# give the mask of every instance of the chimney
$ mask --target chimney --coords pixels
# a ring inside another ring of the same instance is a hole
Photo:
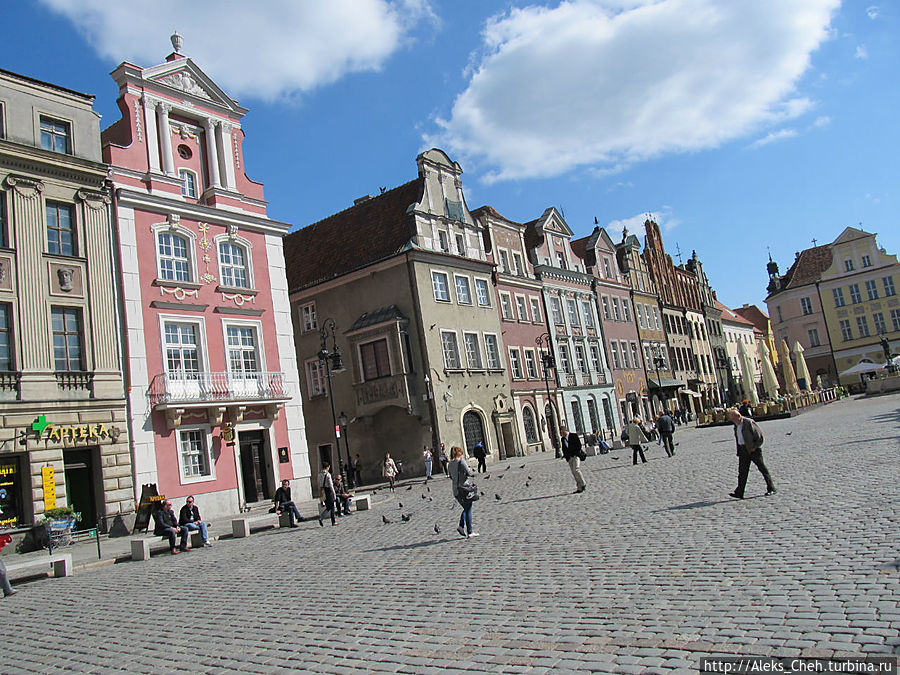
[[[373,197],[372,195],[365,195],[363,196],[358,198],[354,200],[354,206],[361,204],[374,198]]]

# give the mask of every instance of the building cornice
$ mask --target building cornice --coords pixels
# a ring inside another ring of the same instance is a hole
[[[86,183],[98,186],[102,185],[107,176],[108,168],[106,164],[85,159],[72,155],[57,153],[28,145],[24,145],[6,140],[0,140],[0,155],[3,159],[4,168],[81,183]]]

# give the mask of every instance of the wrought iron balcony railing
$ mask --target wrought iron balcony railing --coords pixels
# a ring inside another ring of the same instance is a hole
[[[154,377],[149,388],[150,405],[204,403],[252,400],[278,400],[291,398],[282,372],[247,372],[239,373],[217,372],[189,372],[184,373],[159,374]]]

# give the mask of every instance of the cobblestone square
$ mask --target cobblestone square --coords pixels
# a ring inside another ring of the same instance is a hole
[[[80,571],[73,577],[22,584],[17,595],[1,601],[6,672],[167,673],[391,672],[618,673],[696,672],[700,657],[714,655],[896,655],[900,649],[900,490],[900,395],[845,400],[784,420],[763,423],[765,457],[779,492],[766,498],[763,480],[752,466],[746,500],[732,500],[738,470],[731,427],[679,430],[673,459],[652,443],[646,465],[632,466],[629,450],[586,460],[587,492],[577,495],[567,465],[546,455],[493,463],[479,482],[486,495],[474,506],[477,539],[461,540],[455,532],[458,511],[445,478],[375,494],[373,510],[342,519],[336,528],[308,522],[296,530],[273,530],[241,540],[221,540],[211,549]]]

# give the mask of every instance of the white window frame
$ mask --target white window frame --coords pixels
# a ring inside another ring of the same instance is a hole
[[[529,301],[531,309],[532,318],[532,322],[538,324],[542,322],[542,314],[540,304],[540,298],[533,296],[529,296]]]
[[[199,180],[196,172],[190,169],[184,168],[180,168],[178,172],[181,185],[181,196],[193,199],[197,199],[199,192]],[[188,178],[192,179],[193,194],[188,193]]]
[[[608,321],[612,320],[611,310],[610,309],[609,298],[605,296],[601,296],[601,305],[603,313],[603,318]]]
[[[464,369],[460,352],[458,336],[456,331],[441,330],[440,333],[443,359],[445,370],[452,370],[456,371]],[[448,353],[444,338],[446,336],[452,336],[454,349],[455,353],[456,365],[450,365],[448,358]]]
[[[877,280],[871,279],[873,280],[865,280],[865,286],[868,300],[877,300],[879,297],[877,284]]]
[[[511,293],[504,291],[499,292],[500,299],[501,319],[514,322],[515,318],[514,310]]]
[[[210,425],[206,424],[190,424],[179,426],[176,432],[176,450],[178,458],[179,470],[179,481],[181,485],[186,485],[205,482],[216,481],[216,471],[215,460],[212,450],[212,438]],[[182,435],[188,433],[197,431],[201,432],[206,456],[206,460],[209,470],[209,474],[203,475],[190,476],[186,475],[186,468],[182,451]]]
[[[612,295],[611,300],[614,320],[618,322],[622,320],[621,312],[618,298]]]
[[[588,351],[590,358],[592,368],[594,372],[602,372],[602,367],[601,362],[599,345],[592,343],[589,346]]]
[[[258,320],[237,319],[229,317],[221,319],[221,326],[225,369],[228,374],[229,386],[238,398],[243,394],[257,394],[259,389],[263,384],[261,378],[262,374],[268,372],[266,366],[266,356],[264,346],[262,322]],[[228,327],[245,328],[251,328],[254,333],[257,368],[254,375],[246,376],[244,371],[237,372],[232,370],[231,359],[228,341]]]
[[[656,330],[661,330],[661,325],[658,308],[655,306],[652,307],[654,320]]]
[[[167,283],[198,283],[196,247],[196,235],[190,230],[179,225],[174,226],[166,222],[155,225],[151,227],[153,238],[155,259],[157,264],[156,269],[156,278]],[[189,277],[187,280],[165,279],[162,274],[162,259],[160,255],[159,234],[169,234],[183,237],[186,241]]]
[[[169,371],[166,350],[165,324],[169,323],[184,324],[194,324],[197,328],[198,373],[209,372],[208,349],[204,317],[193,315],[160,314],[158,317],[159,335],[163,372],[168,375],[174,375]]]
[[[635,304],[639,328],[643,329],[645,328],[643,306],[640,302]]]
[[[433,294],[435,302],[448,303],[452,302],[451,295],[450,296],[449,274],[446,272],[438,270],[431,270]],[[444,287],[444,291],[447,297],[438,297],[438,288],[437,279],[443,277]]]
[[[327,395],[327,391],[325,379],[326,375],[323,371],[322,362],[317,358],[305,360],[305,370],[307,381],[308,396],[311,398]]]
[[[306,333],[318,330],[318,324],[316,304],[315,301],[301,305],[299,308],[300,315],[301,333]]]
[[[565,325],[565,321],[560,300],[557,296],[551,296],[549,299],[550,303],[551,317],[554,325]]]
[[[629,306],[629,301],[626,297],[621,298],[623,317],[623,321],[631,323],[631,314]]]
[[[622,339],[619,344],[621,351],[622,362],[623,368],[627,369],[631,369],[632,367],[630,363],[630,357],[628,349],[628,342]]]
[[[484,362],[481,351],[481,341],[477,332],[463,332],[463,343],[466,355],[466,365],[469,370],[485,370]],[[470,346],[474,346],[474,363],[473,360],[473,355]]]
[[[587,374],[589,371],[588,362],[588,358],[583,344],[577,343],[574,345],[575,363],[580,373]]]
[[[802,315],[809,315],[813,313],[811,299],[808,297],[801,297],[800,300],[801,307],[801,311]]]
[[[611,271],[610,259],[604,255],[603,259],[604,267],[605,274],[607,279],[615,279]]]
[[[610,341],[610,353],[612,360],[612,365],[614,369],[621,369],[621,363],[619,358],[618,349],[616,341]]]
[[[567,375],[573,374],[568,345],[564,344],[558,345],[558,350],[560,357],[559,364],[563,373]]]
[[[494,333],[483,333],[485,361],[485,364],[488,370],[501,370],[504,368],[501,354],[499,337]],[[493,350],[489,348],[489,338],[493,342],[494,348]],[[492,364],[492,357],[496,359],[496,363]]]
[[[863,255],[862,256],[862,267],[871,267],[872,265],[871,261],[871,257],[867,254]]]
[[[492,305],[491,301],[490,284],[486,278],[475,277],[474,279],[475,295],[476,301],[479,307],[491,307]],[[482,298],[479,292],[480,286],[484,291],[484,297]]]
[[[574,298],[566,298],[566,311],[571,326],[576,327],[581,327],[581,320],[578,311],[578,304]]]
[[[524,371],[523,364],[519,347],[508,347],[509,360],[510,364],[510,375],[513,380],[520,380],[524,379]]]
[[[515,274],[519,276],[525,276],[525,271],[523,259],[521,254],[517,252],[512,252],[513,260],[513,266]]]
[[[458,304],[467,305],[473,304],[472,294],[472,290],[469,277],[465,275],[454,274],[454,289]],[[468,296],[467,300],[461,299],[459,291],[459,283],[460,281],[464,282],[465,289]]]
[[[509,251],[504,248],[498,248],[498,255],[500,259],[501,267],[501,272],[505,274],[512,275],[512,269],[510,264],[510,260]]]
[[[534,348],[523,348],[525,371],[525,373],[528,379],[539,379],[537,364],[536,352]]]
[[[519,322],[528,322],[530,321],[528,309],[528,304],[526,296],[522,294],[516,294],[515,298],[516,309]]]
[[[581,302],[582,313],[584,316],[584,324],[586,328],[594,329],[596,326],[592,309],[592,301],[584,299]]]
[[[243,288],[252,291],[255,287],[255,280],[252,261],[252,243],[242,237],[231,236],[224,234],[214,237],[214,243],[216,251],[219,274],[219,283],[229,288]],[[244,287],[228,285],[224,283],[222,271],[225,266],[223,263],[220,248],[221,243],[227,243],[242,249],[244,254],[244,270],[247,280],[248,285]]]
[[[449,253],[450,250],[449,245],[449,233],[445,230],[438,230],[438,250],[442,252]]]

